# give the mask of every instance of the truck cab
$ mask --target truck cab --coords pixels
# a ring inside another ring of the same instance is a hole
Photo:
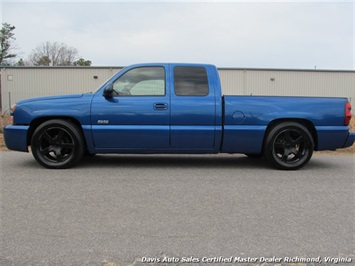
[[[92,134],[96,152],[149,152],[214,153],[218,152],[222,127],[222,100],[220,86],[216,68],[210,65],[151,64],[133,65],[120,72],[105,84],[99,93],[94,94],[91,110],[91,116]]]

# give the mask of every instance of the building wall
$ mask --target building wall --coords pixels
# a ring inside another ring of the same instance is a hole
[[[298,96],[323,96],[346,97],[355,105],[355,71],[344,71],[294,70],[252,69],[232,69],[220,68],[219,72],[222,86],[223,94],[228,95],[275,95]],[[76,68],[78,67],[66,68],[23,67],[13,68],[10,67],[1,69],[2,109],[3,114],[7,112],[12,104],[20,100],[35,97],[53,95],[89,92],[94,91],[110,77],[121,69],[120,67],[98,67]]]
[[[32,67],[34,68],[5,68],[1,69],[1,85],[2,97],[1,101],[2,111],[4,113],[8,112],[10,106],[20,100],[36,97],[55,95],[65,94],[82,93],[94,91],[110,77],[122,68],[38,68]]]
[[[355,71],[315,71],[311,70],[307,71],[285,70],[269,70],[265,69],[259,70],[237,70],[219,69],[224,94],[261,95],[274,95],[297,96],[318,96],[341,97],[346,97],[354,101],[355,99]]]

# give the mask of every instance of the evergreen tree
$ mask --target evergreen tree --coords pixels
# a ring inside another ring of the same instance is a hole
[[[7,59],[12,59],[16,57],[17,55],[11,52],[14,50],[13,43],[14,39],[15,40],[14,34],[13,32],[15,28],[15,26],[11,26],[11,25],[5,22],[6,23],[2,23],[2,27],[0,31],[0,42],[1,46],[0,53],[0,65],[7,65],[11,63]]]

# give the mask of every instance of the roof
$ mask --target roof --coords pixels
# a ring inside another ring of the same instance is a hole
[[[284,71],[307,72],[327,72],[348,73],[355,73],[355,70],[347,70],[325,69],[307,69],[285,68],[254,68],[234,67],[217,67],[219,71],[220,70],[227,70],[250,71]],[[0,66],[0,68],[5,69],[121,69],[125,67],[123,66]],[[186,63],[190,65],[192,63]]]

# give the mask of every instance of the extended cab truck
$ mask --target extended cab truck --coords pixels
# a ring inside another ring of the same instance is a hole
[[[351,118],[351,107],[346,98],[237,96],[222,96],[218,73],[215,66],[198,64],[141,64],[127,67],[112,77],[99,89],[93,93],[31,99],[18,102],[12,109],[13,124],[4,128],[6,146],[11,150],[27,152],[30,145],[34,158],[46,168],[67,168],[75,164],[86,154],[107,153],[196,153],[241,153],[254,157],[265,157],[275,168],[290,170],[301,168],[309,161],[314,150],[333,150],[350,146],[354,143],[355,133],[349,133],[349,122]]]

